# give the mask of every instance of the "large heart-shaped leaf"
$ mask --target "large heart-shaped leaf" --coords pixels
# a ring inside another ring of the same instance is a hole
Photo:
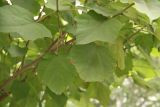
[[[97,5],[89,4],[91,5],[87,5],[87,9],[88,8],[95,11],[97,13],[107,17],[112,16],[119,12],[119,11],[113,8],[111,8],[108,6],[104,6],[104,7]]]
[[[158,19],[156,18],[160,17],[160,1],[158,0],[134,0],[135,2],[135,8],[141,12],[147,14],[151,20]]]
[[[15,5],[11,5],[13,6],[6,6],[0,7],[0,32],[8,32],[6,33],[12,32],[16,32],[20,34],[25,40],[34,40],[38,38],[46,37],[50,37],[52,36],[50,31],[44,26],[41,24],[35,22],[33,18],[33,14],[30,13],[30,12],[23,8]]]
[[[100,15],[95,13],[96,12],[89,12],[88,14],[84,14],[78,17],[77,18],[77,34],[76,32],[77,38],[77,44],[85,44],[96,41],[101,41],[113,43],[115,41],[119,34],[120,29],[124,26],[123,25],[117,18],[109,19],[108,20],[104,17]]]
[[[50,89],[51,90],[55,93],[57,94],[61,94],[67,87],[68,86],[72,84],[75,78],[75,74],[76,74],[74,66],[72,65],[68,59],[64,56],[52,56],[48,58],[43,60],[39,65],[38,69],[38,73],[40,77],[43,81]]]
[[[112,80],[114,69],[114,59],[113,59],[111,54],[106,47],[99,46],[93,43],[92,44],[82,45],[75,46],[71,51],[70,55],[72,63],[74,64],[81,78],[86,81],[101,81],[99,82],[106,80]]]
[[[58,0],[59,11],[60,10],[68,10],[70,8],[70,4],[71,4],[73,0]],[[57,3],[56,2],[58,1],[54,0],[47,0],[46,7],[50,8],[54,10],[57,10]]]
[[[39,12],[40,6],[37,0],[11,0],[11,1],[13,5],[17,5],[22,7],[26,9],[35,14],[37,14]]]

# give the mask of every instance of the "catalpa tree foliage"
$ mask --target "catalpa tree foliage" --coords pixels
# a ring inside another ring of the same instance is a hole
[[[160,55],[159,53],[160,39],[160,0],[46,0],[0,0],[0,107],[71,107],[67,105],[71,103],[75,105],[75,107],[95,107],[93,102],[97,101],[105,107],[108,105],[110,93],[114,87],[118,87],[125,77],[131,77],[139,85],[145,88],[155,90],[159,90],[159,84],[158,84],[160,73],[160,67],[156,64]]]

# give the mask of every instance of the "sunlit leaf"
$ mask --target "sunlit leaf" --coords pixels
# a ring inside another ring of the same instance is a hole
[[[0,7],[0,32],[5,32],[7,33],[12,32],[16,32],[20,34],[25,40],[34,40],[38,38],[49,37],[51,37],[51,35],[50,31],[41,24],[37,23],[33,20],[33,15],[28,11],[21,7],[14,5],[12,6],[6,6]]]
[[[108,20],[104,17],[95,13],[96,12],[89,12],[88,14],[84,14],[79,16],[78,18],[77,16],[77,34],[76,32],[77,38],[77,44],[85,44],[96,41],[102,41],[111,43],[115,42],[115,41],[119,34],[120,29],[124,26],[123,25],[117,18],[112,19],[108,19]]]

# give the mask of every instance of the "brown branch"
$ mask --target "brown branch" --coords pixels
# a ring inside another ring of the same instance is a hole
[[[41,20],[43,11],[45,7],[44,5],[39,11],[38,17],[37,20],[34,21],[39,22]],[[42,9],[42,10],[41,11],[41,9]]]
[[[38,20],[36,20],[37,23],[41,22],[45,20],[53,14],[55,13],[53,12],[52,12],[48,14],[43,16]]]
[[[4,100],[6,98],[12,93],[8,92],[4,92],[0,94],[3,94],[1,95],[0,96],[0,102]]]
[[[116,14],[111,17],[114,18],[118,16],[123,14],[123,12],[124,12],[135,4],[136,3],[132,3],[130,4],[125,8]]]
[[[1,85],[0,86],[0,90],[4,89],[7,85],[17,78],[17,77],[23,73],[25,72],[23,71],[27,71],[26,70],[34,68],[35,65],[39,63],[44,56],[49,52],[50,52],[51,48],[52,50],[52,51],[57,49],[54,48],[57,48],[57,44],[59,43],[61,39],[58,40],[58,39],[54,41],[44,52],[44,53],[37,58],[35,60],[28,64],[23,66],[22,68],[18,69],[17,70],[13,75],[14,76],[9,77],[7,80],[3,81]]]
[[[63,34],[61,23],[60,15],[59,8],[59,0],[56,0],[56,9],[58,21],[57,19],[58,23],[58,25],[60,36],[64,35]]]
[[[60,34],[59,38],[52,42],[50,46],[38,57],[30,63],[26,65],[24,65],[25,55],[22,60],[22,64],[20,68],[19,68],[14,72],[13,76],[11,76],[7,79],[2,82],[2,84],[0,84],[0,90],[2,90],[9,84],[13,81],[19,76],[29,69],[37,69],[35,68],[43,58],[48,52],[55,52],[59,46],[60,47],[62,44],[61,45],[62,40],[64,43],[64,40],[66,33],[63,33],[61,25],[59,11],[58,0],[57,1],[57,14],[58,20],[59,30],[59,34]],[[6,98],[8,96],[6,95],[1,97],[3,98],[2,99]],[[28,46],[29,41],[27,44]]]

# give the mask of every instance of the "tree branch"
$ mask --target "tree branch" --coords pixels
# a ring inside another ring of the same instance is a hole
[[[58,21],[58,26],[60,35],[61,37],[63,32],[62,31],[61,21],[59,11],[59,0],[56,0],[56,9]]]
[[[124,44],[125,44],[129,41],[137,34],[144,29],[142,28],[133,33],[128,37],[125,39]]]
[[[122,15],[123,11],[124,12],[135,4],[136,3],[132,3],[125,8],[116,14],[111,17],[114,18],[120,15]]]
[[[39,22],[41,19],[43,11],[45,7],[46,6],[42,6],[42,7],[39,11],[38,17],[36,21],[37,22]]]
[[[60,17],[59,12],[59,3],[58,3],[59,1],[57,0],[56,4],[57,6],[57,14],[58,20],[59,32],[59,36],[60,34],[59,38],[52,42],[50,46],[38,57],[30,63],[26,65],[24,65],[25,55],[22,59],[22,63],[20,67],[14,72],[13,76],[11,76],[7,79],[2,82],[2,84],[0,84],[0,90],[2,90],[9,84],[13,81],[19,76],[29,69],[35,69],[35,68],[43,58],[48,52],[55,52],[58,48],[59,47],[62,45],[61,42],[64,41],[64,36],[65,38],[66,32],[65,34],[62,30]],[[26,46],[28,46],[28,43],[30,42],[27,42]]]
[[[43,53],[44,54],[42,54],[30,63],[26,65],[25,65],[19,69],[17,69],[13,75],[14,76],[9,77],[8,79],[4,80],[0,86],[0,90],[2,90],[9,84],[14,80],[20,75],[24,73],[25,70],[26,72],[26,70],[34,68],[35,65],[39,63],[44,56],[49,52],[50,52],[51,48],[53,50],[51,51],[56,50],[57,46],[57,45],[60,41],[62,39],[58,39],[54,41]],[[53,48],[54,46],[54,50]]]
[[[2,101],[12,93],[8,92],[4,91],[6,90],[1,90],[0,93],[1,94],[0,97],[0,103]]]

